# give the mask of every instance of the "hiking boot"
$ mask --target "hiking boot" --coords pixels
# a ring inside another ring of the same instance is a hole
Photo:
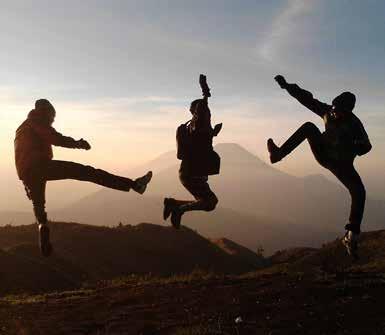
[[[178,208],[174,208],[172,211],[171,217],[171,221],[172,225],[175,229],[180,229],[181,224],[181,220],[183,213],[183,211]]]
[[[132,188],[134,191],[140,194],[143,194],[146,190],[148,184],[151,180],[153,175],[152,171],[149,171],[147,174],[141,177],[134,180],[134,184]]]
[[[50,232],[49,228],[47,224],[39,224],[38,228],[39,230],[39,245],[42,255],[46,257],[50,256],[53,250],[52,246],[50,242]]]
[[[353,232],[349,230],[348,230],[345,235],[343,239],[342,238],[342,243],[345,247],[349,256],[353,257],[354,259],[358,259],[358,253],[357,255],[358,248],[358,244],[359,234]]]
[[[274,142],[270,137],[267,142],[267,148],[270,155],[270,160],[272,164],[273,164],[281,160],[282,158],[280,153],[280,149]]]
[[[164,201],[163,218],[165,220],[167,220],[171,214],[173,209],[175,208],[175,200],[171,198],[165,198]]]

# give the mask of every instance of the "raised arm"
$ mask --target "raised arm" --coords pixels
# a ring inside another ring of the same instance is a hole
[[[204,132],[211,131],[212,127],[211,126],[211,113],[208,107],[208,97],[211,96],[209,87],[208,87],[205,75],[201,74],[199,78],[199,83],[201,87],[202,91],[203,99],[195,100],[192,104],[193,111],[191,111],[193,115],[190,126],[190,129],[195,132],[197,131]]]
[[[313,97],[312,93],[303,89],[296,84],[287,83],[285,78],[281,75],[277,75],[274,79],[275,79],[282,89],[286,89],[288,93],[301,103],[303,105],[316,114],[323,118],[326,112],[331,109],[331,105],[321,102]]]
[[[222,128],[222,124],[217,124],[212,130],[211,123],[211,113],[208,107],[208,98],[211,97],[210,89],[207,83],[207,79],[205,75],[201,74],[200,73],[199,82],[202,92],[203,98],[202,100],[203,106],[197,106],[196,113],[194,116],[196,120],[196,125],[201,125],[201,129],[212,131],[212,136],[217,136]]]
[[[88,142],[82,139],[76,140],[71,137],[65,136],[58,132],[52,127],[43,126],[38,124],[33,124],[33,129],[36,133],[39,136],[47,142],[53,145],[63,147],[89,150],[91,147]]]
[[[208,102],[208,98],[211,97],[210,88],[208,87],[207,80],[206,76],[202,74],[200,74],[199,81],[200,86],[202,90],[203,99],[206,103]]]

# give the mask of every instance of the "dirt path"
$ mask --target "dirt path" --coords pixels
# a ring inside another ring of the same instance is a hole
[[[27,299],[11,298],[0,302],[0,334],[45,334],[49,335],[62,334],[210,334],[378,334],[384,334],[385,324],[385,283],[382,277],[363,276],[358,278],[317,280],[298,276],[278,274],[244,278],[203,279],[190,282],[183,282],[130,284],[93,290],[83,290],[31,297]],[[244,322],[236,324],[235,319],[240,316]]]

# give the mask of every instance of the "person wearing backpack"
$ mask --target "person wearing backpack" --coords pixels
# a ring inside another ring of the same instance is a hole
[[[67,161],[53,160],[52,145],[68,148],[90,150],[92,146],[84,139],[76,140],[58,133],[52,126],[57,112],[47,99],[40,99],[35,102],[35,108],[29,112],[27,119],[18,127],[14,143],[15,147],[15,159],[16,167],[19,178],[23,183],[28,197],[33,202],[34,213],[38,224],[39,234],[39,244],[41,252],[44,256],[49,256],[53,249],[51,244],[47,216],[45,209],[45,190],[47,181],[69,179],[84,181],[90,182],[117,190],[126,191],[132,189],[138,193],[143,194],[152,176],[152,171],[148,172],[145,176],[132,180],[128,178],[114,175],[102,170],[76,163]]]
[[[179,229],[180,227],[182,215],[186,212],[191,211],[211,211],[215,209],[218,202],[218,198],[210,188],[208,181],[208,176],[219,174],[220,170],[220,158],[213,148],[213,137],[218,136],[223,124],[219,124],[212,128],[211,123],[211,114],[208,104],[208,99],[211,95],[210,90],[207,84],[206,76],[201,75],[199,80],[203,95],[203,99],[194,100],[191,104],[190,111],[192,115],[192,119],[178,127],[176,136],[177,142],[177,157],[181,162],[179,173],[179,177],[182,184],[193,196],[196,200],[178,200],[171,198],[165,198],[163,216],[165,221],[171,216],[171,222],[174,228]]]
[[[353,164],[355,157],[364,155],[370,151],[372,147],[367,134],[360,120],[352,112],[355,106],[356,98],[352,92],[344,92],[333,99],[331,105],[316,100],[311,93],[301,88],[297,85],[288,83],[282,75],[277,75],[275,79],[282,89],[286,89],[289,94],[310,110],[322,118],[325,124],[325,130],[323,134],[312,122],[307,122],[300,127],[282,146],[278,147],[270,137],[267,142],[267,146],[270,156],[271,163],[276,163],[288,155],[304,141],[308,140],[314,156],[318,163],[335,175],[340,182],[347,188],[351,196],[351,206],[349,222],[345,227],[346,233],[342,241],[349,255],[357,258],[358,239],[365,206],[366,191],[363,183]]]

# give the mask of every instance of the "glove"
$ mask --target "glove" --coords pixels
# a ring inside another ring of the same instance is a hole
[[[200,74],[199,81],[200,86],[202,90],[202,94],[205,98],[210,97],[211,97],[210,88],[208,86],[206,76],[202,74]]]
[[[81,139],[77,141],[78,147],[79,149],[90,150],[91,148],[90,144],[85,140],[83,139]]]
[[[218,135],[222,128],[222,123],[218,124],[216,124],[213,131],[213,135],[216,136]]]
[[[276,77],[274,78],[279,85],[282,89],[285,89],[287,85],[286,79],[281,75],[276,75],[278,76],[274,76]]]

